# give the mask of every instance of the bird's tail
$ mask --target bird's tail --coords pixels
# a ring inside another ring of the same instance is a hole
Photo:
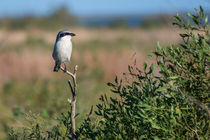
[[[54,72],[58,72],[60,68],[60,63],[56,62],[53,70]]]

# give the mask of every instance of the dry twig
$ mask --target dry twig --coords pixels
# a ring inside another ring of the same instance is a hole
[[[76,91],[77,87],[76,78],[76,72],[78,68],[77,64],[74,68],[74,72],[72,74],[71,72],[67,70],[62,67],[59,68],[65,73],[71,76],[72,78],[73,85],[71,82],[71,80],[68,80],[68,82],[72,95],[72,100],[68,99],[69,104],[70,102],[71,108],[71,125],[72,135],[72,139],[75,140],[77,139],[76,134],[76,124],[75,120],[76,110],[76,94],[77,96]]]

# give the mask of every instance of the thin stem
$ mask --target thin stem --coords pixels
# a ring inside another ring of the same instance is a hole
[[[71,80],[68,80],[68,82],[70,89],[73,94],[74,90],[71,83]]]
[[[65,73],[69,75],[73,78],[74,78],[74,74],[67,70],[64,70],[66,69],[61,66],[60,69]]]
[[[68,99],[69,104],[70,102],[71,110],[71,127],[72,139],[75,140],[77,139],[76,132],[76,123],[75,119],[76,111],[76,96],[77,98],[76,93],[77,86],[76,81],[76,73],[78,66],[76,65],[74,69],[74,72],[72,73],[65,68],[61,67],[60,68],[62,71],[68,75],[70,75],[72,78],[73,84],[72,86],[71,80],[68,80],[68,82],[72,95],[73,100],[72,98],[72,100]]]

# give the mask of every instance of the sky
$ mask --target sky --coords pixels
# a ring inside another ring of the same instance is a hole
[[[145,14],[168,13],[174,13],[186,11],[191,11],[195,8],[199,8],[200,5],[202,5],[204,9],[210,11],[210,0],[0,0],[0,17],[11,16],[37,15],[38,16],[47,15],[51,13],[55,10],[64,5],[68,7],[70,12],[78,16],[103,15],[123,15],[128,14],[126,15],[139,14]]]

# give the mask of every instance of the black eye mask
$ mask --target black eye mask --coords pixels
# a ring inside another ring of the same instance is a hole
[[[63,33],[59,35],[61,36],[59,37],[63,37],[67,35],[74,36],[76,35],[73,33]]]

